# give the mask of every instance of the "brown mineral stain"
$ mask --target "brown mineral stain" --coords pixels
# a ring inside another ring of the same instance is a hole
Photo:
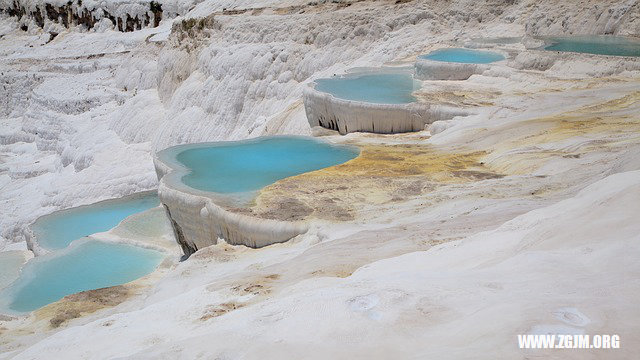
[[[55,328],[59,327],[68,321],[97,311],[106,308],[115,306],[123,302],[136,293],[134,286],[130,285],[121,285],[93,290],[86,291],[66,296],[61,300],[43,307],[35,312],[36,319],[49,319],[50,328]]]
[[[320,269],[312,271],[309,275],[316,277],[332,277],[345,278],[351,276],[353,273],[359,266],[355,265],[343,265],[341,266],[334,266],[330,268]]]
[[[208,306],[203,314],[200,318],[200,321],[205,321],[210,319],[216,317],[223,315],[231,311],[235,310],[244,306],[244,305],[239,303],[233,302],[226,302],[220,304]]]
[[[415,95],[420,101],[431,104],[437,104],[464,107],[493,106],[496,98],[501,95],[501,93],[488,91],[478,92],[458,90],[444,91],[436,91],[431,90],[427,91],[418,91]]]

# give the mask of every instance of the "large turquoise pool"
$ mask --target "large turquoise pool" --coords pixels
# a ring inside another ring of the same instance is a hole
[[[368,74],[352,74],[323,79],[319,79],[315,81],[315,89],[322,92],[329,93],[337,98],[349,100],[383,104],[404,104],[415,102],[416,98],[411,94],[416,90],[420,88],[420,82],[413,79],[411,73],[376,73]]]
[[[160,205],[156,192],[149,192],[130,196],[119,199],[109,200],[85,206],[78,207],[56,212],[39,218],[31,227],[38,242],[44,249],[60,249],[66,247],[74,240],[96,233],[110,230],[128,216]]]
[[[554,51],[585,53],[605,55],[640,57],[640,41],[624,37],[610,36],[572,36],[570,37],[552,37],[542,38],[549,44],[544,47],[545,50]]]
[[[161,157],[173,155],[178,163],[187,170],[180,180],[186,185],[195,189],[223,194],[247,192],[258,190],[278,180],[295,175],[320,169],[343,163],[357,156],[359,152],[354,146],[335,145],[309,138],[283,136],[252,139],[243,141],[186,145],[170,148],[158,154]]]
[[[67,295],[83,291],[123,284],[141,277],[153,271],[165,256],[159,252],[129,245],[110,243],[89,239],[76,241],[69,248],[38,257],[30,261],[24,266],[18,279],[0,294],[0,309],[6,309],[16,312],[26,312],[31,311],[58,300]]]
[[[445,49],[441,49],[433,51],[428,54],[419,56],[419,58],[443,62],[465,63],[478,64],[487,64],[505,59],[503,55],[494,52],[459,48],[449,48]]]

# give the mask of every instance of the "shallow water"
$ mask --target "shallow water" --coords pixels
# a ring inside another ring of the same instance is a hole
[[[338,98],[347,100],[362,101],[371,103],[390,104],[403,104],[415,102],[416,98],[411,93],[420,88],[420,83],[412,78],[411,73],[380,73],[378,74],[372,74],[350,75],[316,80],[315,89],[319,91],[329,93]]]
[[[58,300],[67,295],[83,291],[118,285],[126,283],[141,277],[153,271],[165,256],[159,252],[130,245],[110,243],[94,240],[80,240],[67,249],[58,251],[32,260],[25,265],[19,278],[0,295],[3,308],[18,312],[24,312],[31,311]]]
[[[156,193],[148,193],[140,194],[78,207],[56,212],[39,218],[31,227],[40,246],[46,249],[60,249],[66,247],[74,240],[96,233],[110,230],[128,216],[155,207],[159,206],[159,201]]]
[[[176,160],[191,171],[182,177],[182,182],[188,186],[200,190],[225,194],[245,192],[258,190],[281,179],[299,174],[316,170],[343,163],[357,156],[359,151],[354,147],[334,145],[316,140],[299,137],[268,137],[236,142],[222,142],[181,147],[176,156]]]
[[[26,260],[23,251],[4,251],[0,253],[0,290],[4,288],[13,282],[19,275],[20,269]]]
[[[545,50],[554,51],[586,53],[601,55],[627,56],[640,57],[640,41],[623,37],[609,36],[573,36],[571,37],[548,37],[543,39],[551,44],[544,47]]]
[[[503,60],[504,56],[498,53],[493,52],[459,48],[450,48],[446,49],[441,49],[433,51],[430,54],[422,55],[419,58],[443,62],[465,63],[480,64],[485,64]]]
[[[157,207],[129,216],[117,226],[110,230],[110,233],[118,236],[122,238],[137,239],[157,242],[155,240],[168,241],[173,244],[177,244],[174,239],[165,238],[165,234],[171,234],[173,230],[163,207]]]

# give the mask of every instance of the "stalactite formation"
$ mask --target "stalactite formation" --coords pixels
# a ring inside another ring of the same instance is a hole
[[[303,221],[284,221],[259,218],[229,211],[216,203],[215,194],[196,190],[188,191],[180,183],[181,176],[175,176],[174,169],[170,164],[165,162],[156,155],[154,161],[157,175],[160,182],[158,194],[160,200],[167,212],[177,240],[187,257],[199,249],[216,244],[219,239],[224,239],[228,244],[241,245],[256,248],[287,241],[296,236],[305,233],[308,229],[308,223]]]
[[[462,109],[418,103],[400,104],[381,104],[339,99],[328,93],[321,92],[310,87],[304,90],[303,98],[307,118],[311,127],[318,126],[337,131],[342,135],[352,132],[367,132],[387,134],[419,131],[424,130],[426,125],[438,120],[448,119],[461,115],[466,115],[470,113]]]
[[[61,25],[66,28],[81,26],[91,29],[102,19],[109,19],[117,30],[123,32],[129,32],[141,29],[145,27],[157,27],[162,19],[163,14],[162,5],[154,1],[148,2],[143,1],[130,8],[136,13],[125,13],[113,11],[117,5],[112,5],[113,9],[94,7],[90,8],[80,0],[70,1],[64,4],[59,4],[52,2],[29,3],[28,5],[17,0],[0,2],[0,12],[19,18],[23,21],[22,30],[28,30],[27,20],[32,20],[38,27],[43,28],[47,20]]]

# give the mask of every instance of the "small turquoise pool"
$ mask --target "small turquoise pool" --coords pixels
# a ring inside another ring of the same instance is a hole
[[[163,259],[164,255],[159,252],[130,245],[110,243],[94,240],[80,240],[64,250],[57,251],[31,260],[25,265],[18,279],[4,291],[0,295],[0,308],[8,309],[15,312],[26,312],[31,311],[58,300],[67,295],[83,291],[118,285],[132,281],[152,272]]]
[[[110,200],[60,211],[42,217],[35,221],[31,226],[38,242],[43,248],[52,250],[66,247],[74,240],[96,233],[110,230],[128,216],[160,205],[156,192],[148,192],[118,199]]]
[[[493,52],[459,48],[450,48],[446,49],[441,49],[433,51],[428,54],[419,56],[419,58],[443,62],[465,63],[474,64],[486,64],[506,59],[503,55]]]
[[[570,52],[585,53],[601,55],[628,56],[635,57],[640,57],[640,41],[624,37],[612,36],[573,36],[569,37],[553,37],[541,38],[550,44],[544,47],[545,50],[554,51]]]
[[[411,73],[378,73],[374,74],[369,74],[349,75],[323,79],[319,79],[315,81],[315,89],[319,91],[329,93],[338,98],[347,100],[360,101],[383,104],[405,104],[415,102],[416,98],[411,94],[416,90],[420,88],[420,82],[413,79]]]
[[[187,173],[182,176],[181,181],[187,186],[200,190],[225,194],[247,192],[258,190],[278,180],[303,173],[313,171],[343,163],[357,156],[359,152],[357,148],[351,146],[335,145],[309,138],[282,136],[231,142],[225,142],[185,145],[167,149],[159,153],[160,157],[173,155],[178,163],[186,168]]]

